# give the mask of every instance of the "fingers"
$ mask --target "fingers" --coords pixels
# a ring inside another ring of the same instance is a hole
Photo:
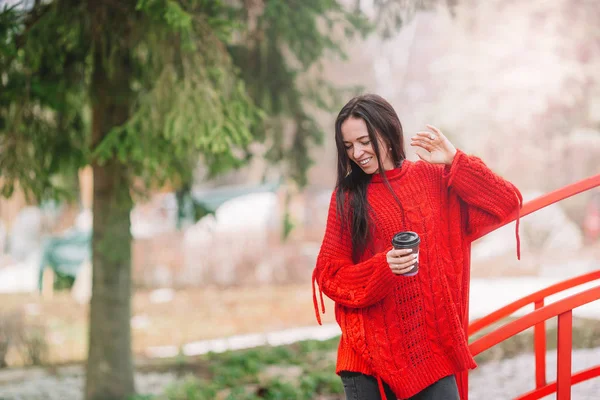
[[[409,272],[417,261],[417,254],[412,253],[411,249],[405,249],[399,250],[391,249],[387,254],[387,261],[393,273],[397,274],[401,274]]]
[[[443,143],[445,138],[441,133],[439,134],[434,133],[425,131],[419,131],[412,137],[411,138],[412,141],[416,141],[421,140],[431,144],[437,145],[438,144]]]
[[[422,131],[420,131],[416,133],[416,136],[414,136],[410,139],[419,139],[428,141],[432,141],[436,139],[438,137],[434,133]]]
[[[391,268],[392,272],[397,275],[400,275],[408,273],[413,270],[414,266],[414,263],[404,268]]]
[[[410,249],[394,249],[392,248],[387,254],[387,258],[388,262],[392,262],[396,263],[398,259],[406,256],[412,254],[412,250]]]
[[[413,265],[417,260],[417,256],[416,254],[414,255],[410,255],[407,257],[397,262],[391,263],[389,264],[391,269],[400,269],[408,267]]]
[[[431,131],[421,131],[417,132],[417,136],[413,136],[412,140],[413,139],[417,138],[424,139],[431,141],[436,141],[438,138],[443,140],[444,136],[442,132],[437,128],[432,125],[427,124],[426,126]]]
[[[417,258],[417,254],[409,254],[409,255],[402,257],[400,257],[395,260],[390,264],[392,264],[398,267],[411,265],[414,264],[414,263]]]
[[[415,266],[413,265],[417,262],[416,255],[415,257],[411,257],[410,261],[398,264],[390,264],[391,271],[395,274],[401,274],[409,272]]]
[[[427,127],[432,130],[435,134],[439,136],[443,136],[442,132],[439,129],[432,125],[428,124],[426,124]]]
[[[443,140],[437,140],[442,137],[440,137],[435,133],[423,131],[418,131],[415,136],[411,137],[411,145],[420,147],[426,150],[431,152],[435,148],[439,147]]]
[[[411,140],[411,146],[417,146],[422,148],[428,151],[431,151],[434,147],[431,140],[415,139],[414,136]]]

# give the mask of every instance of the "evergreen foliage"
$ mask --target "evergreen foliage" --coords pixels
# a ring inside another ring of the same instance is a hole
[[[248,146],[255,141],[267,143],[269,160],[285,167],[285,173],[301,186],[305,185],[311,147],[321,142],[323,134],[313,116],[315,109],[336,110],[347,93],[319,78],[319,63],[327,53],[343,57],[342,40],[356,34],[365,35],[373,28],[360,11],[345,9],[338,0],[36,0],[0,5],[0,191],[8,198],[18,186],[32,202],[50,198],[72,199],[76,193],[77,171],[89,164],[94,170],[93,291],[90,310],[90,350],[87,367],[86,399],[121,399],[134,393],[130,348],[131,242],[129,216],[133,203],[131,196],[168,183],[177,189],[190,190],[194,168],[200,160],[213,176],[244,164],[252,156]]]

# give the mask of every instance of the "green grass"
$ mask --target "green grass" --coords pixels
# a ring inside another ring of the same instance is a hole
[[[175,361],[175,366],[184,378],[171,386],[160,396],[138,395],[130,400],[206,400],[210,399],[237,400],[304,400],[315,399],[317,395],[324,399],[341,399],[343,395],[343,387],[339,378],[335,373],[335,355],[340,338],[334,338],[326,341],[305,341],[286,346],[267,346],[253,349],[210,354],[195,358],[183,358],[179,356]]]
[[[129,400],[316,400],[343,400],[343,387],[339,378],[335,373],[336,352],[339,341],[338,337],[325,341],[304,341],[285,346],[272,347],[268,346],[245,350],[210,354],[199,357],[188,357],[181,355],[158,365],[150,366],[151,370],[176,371],[182,378],[159,396],[139,395]],[[507,359],[526,352],[533,352],[533,341],[531,329],[507,340],[476,357],[476,361],[480,365],[492,360]],[[600,321],[581,319],[574,319],[573,348],[600,347]],[[547,322],[547,350],[556,349],[556,322],[553,318]],[[479,337],[491,329],[487,329],[475,336]],[[512,320],[507,318],[502,324]],[[496,329],[500,324],[491,328]]]

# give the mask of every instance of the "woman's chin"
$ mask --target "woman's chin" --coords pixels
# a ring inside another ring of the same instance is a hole
[[[372,160],[365,165],[361,165],[358,163],[356,163],[361,169],[365,174],[370,175],[377,173],[379,169],[378,164]]]
[[[362,169],[366,174],[371,175],[376,174],[378,172],[378,168],[374,167],[363,167]]]

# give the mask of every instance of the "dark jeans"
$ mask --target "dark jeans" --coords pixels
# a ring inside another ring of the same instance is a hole
[[[341,376],[347,400],[381,400],[377,379],[371,376],[353,372],[348,372],[342,371]],[[459,396],[455,376],[451,375],[441,379],[410,398],[409,400],[459,400]],[[386,400],[395,400],[397,399],[388,385],[383,381],[384,388],[386,395]]]

